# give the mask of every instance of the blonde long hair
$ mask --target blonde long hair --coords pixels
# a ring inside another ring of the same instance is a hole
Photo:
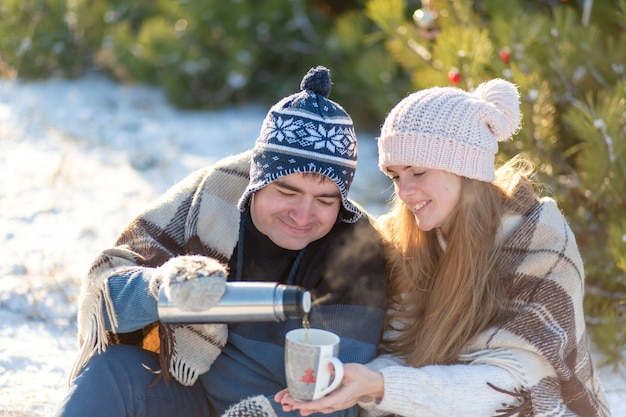
[[[412,213],[396,195],[390,212],[380,218],[379,226],[386,245],[386,254],[390,268],[390,285],[391,307],[387,325],[398,332],[396,337],[385,341],[383,348],[404,358],[409,366],[455,363],[462,348],[473,336],[485,328],[498,314],[506,297],[506,286],[498,271],[497,259],[500,248],[496,236],[503,216],[507,210],[523,214],[537,198],[530,177],[533,167],[526,161],[518,157],[511,160],[496,172],[496,181],[489,183],[463,177],[460,201],[453,211],[445,251],[438,242],[436,230],[426,232],[419,229]]]

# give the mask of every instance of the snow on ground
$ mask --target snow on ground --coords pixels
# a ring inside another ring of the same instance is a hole
[[[267,109],[253,104],[214,111],[181,111],[170,107],[159,90],[138,86],[124,86],[98,76],[89,76],[76,80],[52,80],[30,83],[0,80],[0,417],[37,417],[49,415],[65,393],[69,371],[77,351],[75,314],[80,278],[98,252],[111,244],[125,224],[148,203],[192,170],[212,163],[221,157],[247,149],[253,145]],[[377,169],[374,134],[360,133],[359,165],[352,196],[374,214],[383,213],[388,184]],[[599,372],[615,417],[626,417],[626,375],[603,366]]]

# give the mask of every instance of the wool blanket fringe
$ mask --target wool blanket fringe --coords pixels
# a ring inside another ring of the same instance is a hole
[[[69,382],[73,381],[87,361],[96,353],[100,354],[106,350],[107,344],[107,337],[103,311],[101,306],[105,306],[112,328],[117,329],[118,323],[115,311],[106,280],[102,284],[99,292],[93,296],[94,300],[91,304],[94,309],[88,320],[88,325],[86,330],[81,334],[84,338],[79,349],[79,355],[71,369],[69,377]]]

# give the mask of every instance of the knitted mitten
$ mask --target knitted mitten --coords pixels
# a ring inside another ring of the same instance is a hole
[[[221,417],[277,417],[277,415],[269,401],[266,397],[259,395],[260,396],[250,397],[239,402],[231,406]]]
[[[180,309],[188,311],[200,311],[208,309],[217,304],[225,292],[227,275],[226,267],[214,259],[197,255],[185,255],[172,258],[160,267],[156,269],[150,281],[150,289],[154,296],[158,298],[159,287],[163,285],[165,294]]]

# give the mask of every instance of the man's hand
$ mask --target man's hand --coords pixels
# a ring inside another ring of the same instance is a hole
[[[173,257],[156,270],[156,278],[160,280],[166,296],[180,308],[187,311],[200,311],[208,309],[217,304],[222,297],[226,289],[227,273],[226,267],[214,259],[203,256],[193,255]]]

